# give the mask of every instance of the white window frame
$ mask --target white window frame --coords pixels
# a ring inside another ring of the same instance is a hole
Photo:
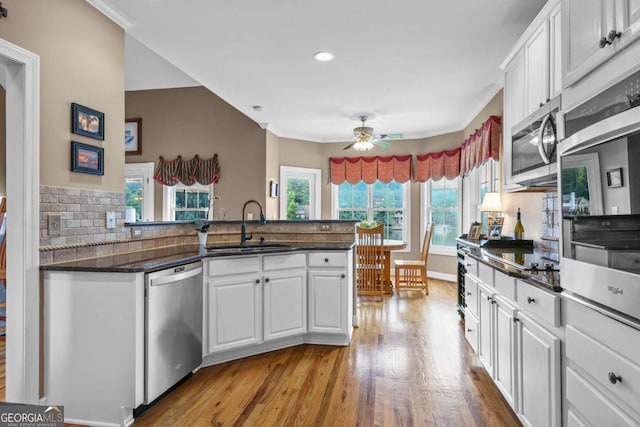
[[[420,191],[422,203],[420,209],[420,226],[421,236],[424,236],[426,229],[426,225],[431,221],[429,221],[431,209],[430,196],[431,180],[421,183]],[[462,178],[458,177],[458,204],[458,234],[463,234],[462,229],[463,217],[462,202],[463,188],[464,182]],[[430,254],[449,256],[456,256],[456,247],[450,247],[432,244],[429,249]]]
[[[314,205],[309,208],[309,220],[316,220],[321,219],[321,179],[322,173],[321,169],[287,166],[280,166],[280,205],[279,209],[280,215],[280,219],[287,220],[287,184],[289,178],[309,179],[310,183],[310,192],[309,199]]]
[[[405,249],[394,251],[395,252],[411,252],[411,186],[409,181],[405,183],[402,183],[403,187],[403,195],[405,202],[405,208],[404,206],[405,216],[403,234],[405,237],[404,241],[406,245]],[[331,219],[339,219],[338,200],[339,186],[332,183],[331,186]],[[367,221],[372,221],[374,209],[370,206],[366,207],[367,217]],[[372,201],[373,184],[367,184],[368,192],[368,200]]]
[[[129,163],[125,164],[125,178],[142,178],[143,182],[143,212],[144,216],[141,221],[154,221],[154,187],[153,182],[154,166],[154,162],[150,162],[146,163]]]
[[[190,186],[185,185],[181,183],[179,183],[174,186],[163,186],[163,221],[175,221],[175,199],[176,189],[199,189],[208,190],[209,194],[210,200],[214,200],[214,184],[204,185],[196,183]],[[213,220],[213,209],[209,209],[209,220]]]

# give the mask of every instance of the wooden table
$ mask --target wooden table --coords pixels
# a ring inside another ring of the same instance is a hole
[[[383,241],[384,255],[384,293],[389,294],[393,294],[393,287],[391,279],[391,259],[390,252],[394,250],[401,250],[406,248],[407,243],[400,240],[394,240],[386,239]]]

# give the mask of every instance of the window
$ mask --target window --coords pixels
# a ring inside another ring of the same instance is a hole
[[[333,190],[332,199],[333,212],[332,217],[336,219],[348,219],[385,222],[385,239],[401,240],[409,244],[410,227],[409,214],[409,191],[410,187],[408,183],[401,184],[394,182],[386,184],[378,181],[373,184],[367,184],[360,182],[354,185],[345,182],[339,185],[332,185]]]
[[[188,220],[203,219],[207,217],[207,213],[209,212],[209,219],[211,219],[211,213],[209,210],[209,203],[213,196],[213,184],[209,185],[195,184],[187,187],[183,183],[179,183],[174,186],[164,186],[164,195],[163,218],[166,221],[179,220]]]
[[[500,188],[499,185],[500,171],[499,167],[500,163],[490,159],[479,167],[475,172],[478,173],[479,181],[479,200],[478,209],[484,199],[484,195],[488,192],[499,192]],[[487,231],[488,218],[489,212],[480,212],[480,221],[482,224],[482,233],[486,235]]]
[[[127,209],[133,209],[133,214],[136,221],[154,221],[154,203],[153,182],[154,162],[149,163],[133,163],[125,164],[125,205]]]
[[[421,186],[424,201],[421,214],[422,219],[421,224],[422,233],[424,233],[427,223],[434,222],[434,227],[430,251],[434,253],[449,255],[455,254],[456,238],[460,235],[461,219],[461,193],[460,184],[461,180],[457,178],[450,180],[443,178],[436,181],[430,180],[426,183],[422,183]]]

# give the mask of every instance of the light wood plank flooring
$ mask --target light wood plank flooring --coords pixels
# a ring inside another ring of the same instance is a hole
[[[201,369],[136,419],[135,426],[461,426],[521,426],[519,422],[464,339],[464,329],[455,308],[455,283],[430,279],[430,293],[427,297],[420,291],[402,291],[400,295],[386,296],[382,303],[362,299],[360,305],[360,328],[355,329],[350,347],[305,345]],[[4,401],[5,343],[4,338],[0,342],[0,396]]]
[[[135,426],[440,426],[516,426],[520,424],[465,341],[463,325],[455,309],[455,284],[431,279],[428,297],[417,291],[402,291],[400,295],[386,296],[383,303],[361,300],[361,327],[355,330],[351,346],[341,347],[306,345],[202,369],[136,419]]]

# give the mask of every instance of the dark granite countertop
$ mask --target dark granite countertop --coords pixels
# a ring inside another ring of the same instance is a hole
[[[44,271],[69,271],[133,273],[142,272],[147,273],[198,261],[204,258],[208,258],[247,255],[280,253],[315,250],[343,251],[351,249],[355,243],[335,242],[280,242],[273,246],[254,244],[242,249],[230,242],[212,245],[216,249],[211,252],[197,245],[182,245],[100,257],[66,262],[62,263],[44,265],[39,268]]]
[[[514,277],[530,284],[555,292],[563,292],[560,283],[560,272],[557,270],[526,270],[517,267],[515,262],[510,262],[510,255],[516,255],[528,256],[530,260],[539,261],[542,269],[543,267],[542,261],[551,262],[553,261],[542,258],[542,253],[534,248],[512,247],[514,248],[500,247],[482,247],[479,245],[466,245],[468,250],[468,256],[469,256],[509,276]],[[458,238],[459,243],[464,243]]]

